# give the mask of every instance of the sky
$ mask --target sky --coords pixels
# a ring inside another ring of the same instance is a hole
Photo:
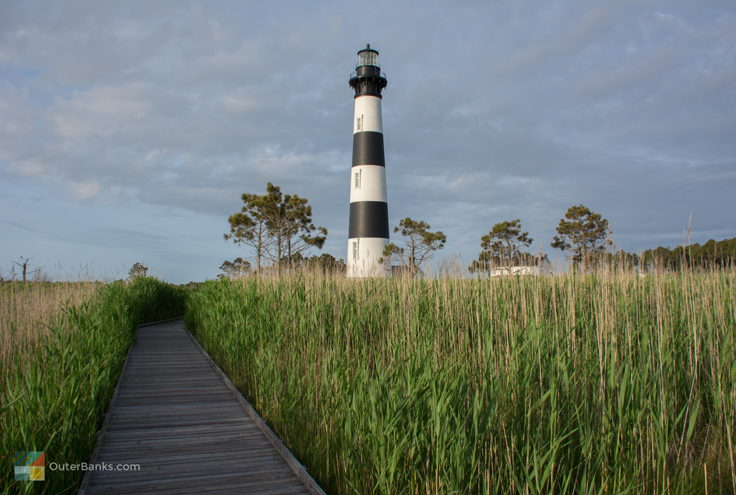
[[[731,0],[613,1],[533,1],[529,0],[390,2],[308,1],[215,1],[45,2],[0,0],[0,275],[7,277],[20,256],[56,278],[123,278],[135,262],[144,262],[154,276],[177,283],[215,278],[223,261],[252,253],[223,239],[229,215],[241,209],[241,193],[263,193],[269,181],[310,200],[314,222],[330,231],[323,251],[342,259],[346,257],[352,139],[353,94],[347,80],[365,43],[377,49],[388,80],[383,106],[390,226],[405,217],[423,220],[447,235],[446,247],[434,257],[466,265],[478,255],[480,239],[495,223],[518,218],[534,240],[530,250],[561,259],[549,245],[568,206],[581,203],[608,219],[616,247],[635,252],[658,246],[677,246],[689,228],[692,242],[736,237],[736,5]]]

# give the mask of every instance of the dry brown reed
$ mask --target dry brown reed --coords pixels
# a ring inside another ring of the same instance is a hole
[[[49,325],[57,318],[65,307],[76,306],[89,299],[103,284],[96,282],[26,282],[11,282],[0,284],[0,366],[6,366],[13,355],[25,355],[28,350],[34,347],[37,341],[49,333]]]

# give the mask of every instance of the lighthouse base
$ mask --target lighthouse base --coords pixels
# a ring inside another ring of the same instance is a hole
[[[347,278],[371,278],[388,277],[390,269],[388,263],[379,261],[383,258],[383,250],[390,240],[386,238],[352,238],[348,240],[347,273]]]

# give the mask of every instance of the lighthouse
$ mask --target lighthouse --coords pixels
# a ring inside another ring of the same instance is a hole
[[[355,278],[376,277],[386,277],[388,272],[384,263],[380,261],[383,257],[383,251],[389,240],[389,234],[381,102],[382,97],[381,93],[387,84],[387,79],[380,69],[378,59],[379,53],[368,44],[365,48],[357,52],[358,60],[355,71],[351,75],[349,82],[354,91],[353,147],[350,186],[350,206],[347,263],[347,276]]]

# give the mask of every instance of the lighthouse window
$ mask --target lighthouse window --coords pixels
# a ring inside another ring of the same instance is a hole
[[[358,189],[362,188],[361,187],[361,179],[362,171],[358,170],[360,171],[355,172],[354,177],[354,187]]]
[[[361,117],[356,118],[356,130],[358,131],[362,131],[363,129],[363,115],[359,116]]]
[[[358,260],[359,258],[359,241],[353,241],[353,258],[354,260]]]
[[[372,50],[364,50],[359,53],[359,65],[364,66],[369,65],[378,67],[378,53]]]

